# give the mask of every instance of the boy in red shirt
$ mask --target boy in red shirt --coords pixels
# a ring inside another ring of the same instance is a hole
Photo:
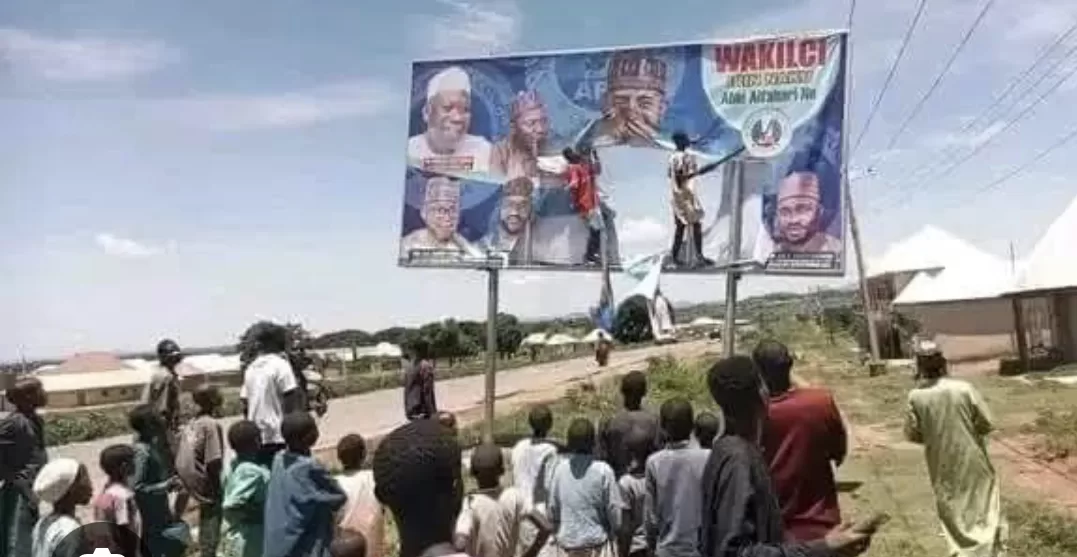
[[[822,389],[792,386],[791,378],[792,358],[786,345],[774,340],[763,340],[754,350],[752,356],[770,393],[768,418],[763,437],[764,452],[781,507],[787,540],[802,542],[823,538],[828,532],[842,524],[833,467],[840,466],[846,456],[847,436],[839,411],[830,393]]]

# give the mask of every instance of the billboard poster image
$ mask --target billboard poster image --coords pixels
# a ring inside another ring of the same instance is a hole
[[[668,230],[668,272],[720,272],[732,263],[746,263],[767,274],[841,275],[844,271],[845,218],[843,210],[846,32],[830,32],[779,37],[456,60],[421,61],[413,64],[399,261],[402,266],[475,268],[495,264],[504,268],[597,269],[604,256],[615,271],[635,253],[617,237],[631,238],[618,196],[629,195]],[[666,158],[663,169],[625,187],[623,176],[639,174],[621,159],[615,167],[606,161],[607,152],[644,149]],[[741,252],[730,253],[728,242],[731,207],[729,160],[743,160]],[[714,179],[720,186],[702,193],[695,182]],[[726,170],[698,177],[693,170]]]

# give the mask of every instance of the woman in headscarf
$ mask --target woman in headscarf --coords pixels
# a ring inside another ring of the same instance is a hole
[[[92,495],[92,485],[86,468],[74,459],[63,458],[52,461],[43,467],[34,482],[33,490],[37,498],[52,506],[52,511],[37,522],[32,531],[32,557],[78,557],[87,553],[80,530],[81,524],[75,515],[77,507],[88,504]]]
[[[952,557],[995,557],[1003,554],[1007,529],[1002,513],[999,478],[988,454],[987,437],[994,428],[988,407],[979,392],[969,383],[947,377],[947,361],[932,342],[924,341],[918,346],[917,363],[918,386],[909,393],[904,429],[908,441],[923,445],[929,474],[935,494],[938,514]]]

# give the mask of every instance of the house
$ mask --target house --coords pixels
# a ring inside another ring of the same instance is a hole
[[[1074,245],[1077,240],[1077,198],[1076,197],[1052,224],[1030,253],[1013,286],[1005,296],[1018,301],[1017,311],[1022,317],[1021,337],[1026,340],[1021,348],[1027,352],[1021,356],[1022,361],[1028,362],[1027,349],[1039,347],[1055,351],[1060,359],[1067,362],[1077,361],[1077,258],[1075,254]],[[1030,308],[1038,306],[1042,308],[1039,317],[1034,313],[1030,314]]]
[[[886,249],[881,257],[873,259],[867,266],[867,280],[873,308],[872,319],[878,333],[884,357],[898,358],[910,356],[896,329],[902,316],[919,324],[921,335],[933,338],[952,362],[984,361],[1016,354],[1012,305],[1000,297],[1014,281],[1013,265],[940,228],[929,225]]]

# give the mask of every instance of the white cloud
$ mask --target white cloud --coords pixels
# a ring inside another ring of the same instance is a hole
[[[180,56],[176,50],[158,41],[146,40],[127,40],[92,37],[65,38],[51,37],[16,28],[0,28],[0,57],[14,75],[31,76],[52,81],[81,82],[119,80],[150,72],[176,60]]]
[[[151,103],[154,117],[167,120],[182,126],[204,128],[222,131],[235,131],[302,127],[335,120],[374,115],[393,105],[398,98],[385,83],[375,80],[356,80],[331,84],[300,91],[275,94],[253,95],[207,95],[178,99],[170,99]]]
[[[422,16],[415,40],[425,57],[461,57],[503,54],[512,50],[519,38],[521,26],[521,10],[514,0],[436,0],[446,9],[442,16]]]
[[[161,248],[145,244],[132,239],[122,237],[109,233],[99,233],[94,238],[96,245],[109,255],[121,258],[136,259],[146,258],[161,254],[163,251]]]
[[[626,218],[619,225],[618,238],[623,245],[634,248],[648,247],[658,245],[669,240],[670,233],[665,225],[650,216],[641,218]]]

